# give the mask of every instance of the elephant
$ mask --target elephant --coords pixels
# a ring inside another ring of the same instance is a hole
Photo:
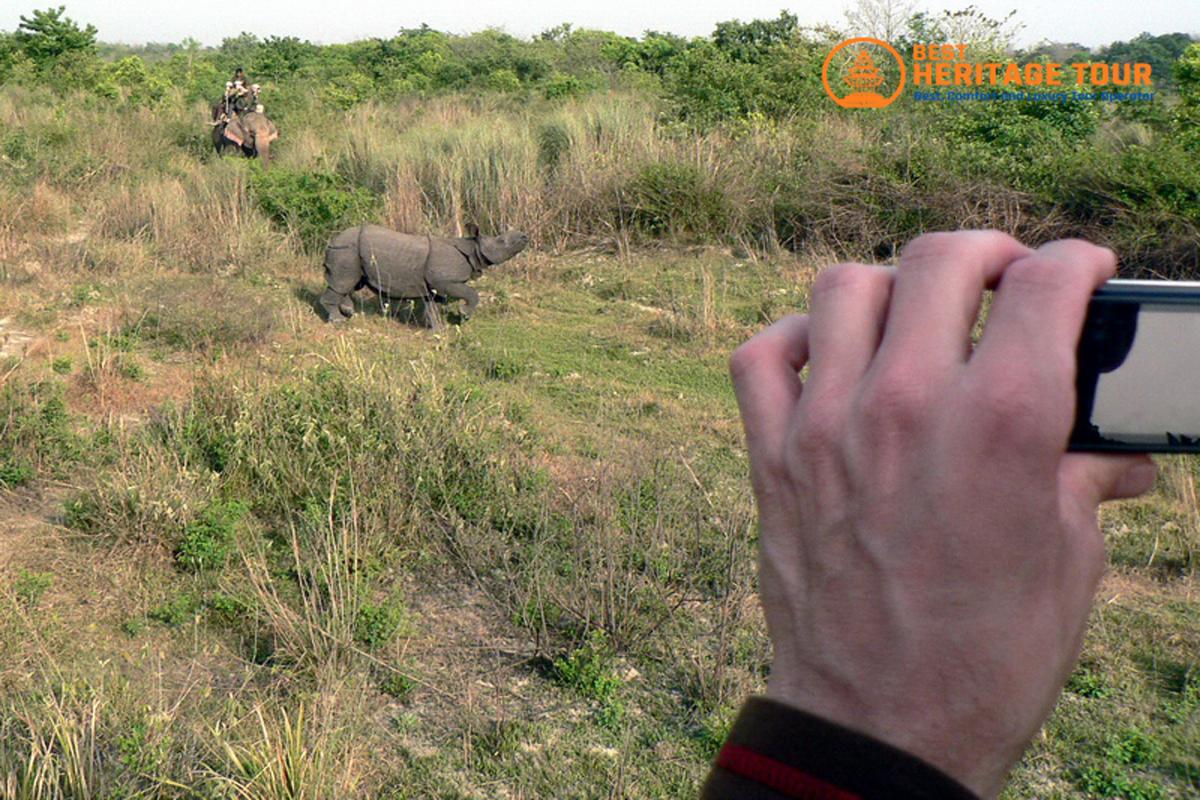
[[[270,157],[270,145],[279,135],[276,127],[265,114],[257,110],[251,110],[236,114],[229,118],[225,118],[223,104],[218,104],[213,107],[212,137],[215,150],[219,156],[226,147],[237,146],[246,157],[258,156],[261,160],[264,170],[269,169]]]
[[[480,276],[487,268],[509,260],[525,249],[529,241],[527,234],[512,230],[497,236],[481,236],[476,226],[469,226],[469,236],[453,238],[400,233],[377,225],[366,224],[343,230],[332,238],[327,246],[324,263],[326,288],[319,300],[329,322],[340,323],[353,314],[352,292],[367,286],[386,300],[420,300],[423,305],[425,324],[434,329],[439,323],[436,303],[462,299],[466,304],[462,314],[464,320],[469,318],[478,305],[479,295],[466,281]]]

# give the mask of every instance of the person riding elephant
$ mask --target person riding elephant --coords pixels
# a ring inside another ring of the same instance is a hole
[[[259,85],[250,83],[242,67],[238,67],[231,80],[226,83],[224,95],[221,101],[213,106],[211,120],[213,145],[218,155],[230,147],[235,147],[248,157],[259,157],[265,170],[270,166],[270,143],[279,137],[277,128],[265,115],[263,106],[259,104]]]
[[[225,94],[225,113],[230,116],[237,113],[242,113],[256,108],[258,99],[258,84],[251,84],[242,67],[238,67],[231,80],[226,83]]]

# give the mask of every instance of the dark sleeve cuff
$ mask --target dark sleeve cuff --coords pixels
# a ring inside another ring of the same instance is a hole
[[[935,800],[978,800],[976,795],[946,774],[914,756],[881,741],[764,697],[753,697],[743,707],[702,791],[702,800],[782,800],[789,797],[804,800]]]

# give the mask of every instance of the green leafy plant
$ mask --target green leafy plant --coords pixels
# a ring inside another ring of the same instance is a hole
[[[203,510],[195,520],[185,526],[181,539],[175,551],[175,561],[180,568],[190,572],[222,568],[225,564],[233,547],[236,527],[249,510],[245,504],[237,501],[213,503]]]
[[[22,569],[14,584],[14,590],[19,600],[28,608],[36,607],[44,594],[49,588],[53,581],[53,573],[38,573]]]
[[[380,690],[385,694],[398,700],[404,700],[408,699],[416,687],[416,683],[406,675],[398,672],[391,672],[380,684]]]
[[[277,168],[269,172],[255,171],[251,185],[258,204],[271,219],[296,235],[306,248],[314,250],[321,246],[331,234],[344,227],[373,220],[378,212],[379,198],[368,190],[350,185],[336,174],[325,172],[298,172]]]
[[[166,602],[148,612],[147,617],[152,620],[162,623],[170,627],[179,627],[195,619],[203,611],[203,604],[195,595],[188,593],[182,593],[172,597]]]
[[[30,464],[12,454],[0,454],[0,488],[11,488],[25,484],[33,478],[34,471]]]
[[[369,649],[377,649],[384,646],[397,634],[405,620],[405,610],[399,602],[392,600],[381,603],[364,602],[359,606],[355,619],[355,639]]]
[[[603,630],[595,629],[589,635],[583,644],[564,656],[553,661],[553,673],[558,682],[598,704],[598,720],[607,727],[611,727],[619,722],[624,715],[624,707],[618,697],[622,682],[613,670],[614,654],[607,636]]]

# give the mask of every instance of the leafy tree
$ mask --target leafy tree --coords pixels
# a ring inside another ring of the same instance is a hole
[[[1189,46],[1181,55],[1174,67],[1174,76],[1177,83],[1184,103],[1193,106],[1200,107],[1200,42]]]
[[[244,32],[235,37],[226,37],[222,42],[219,48],[222,63],[226,70],[230,72],[237,67],[242,67],[248,70],[252,69],[259,50],[260,43],[258,37],[248,32]]]
[[[1133,63],[1137,62],[1150,63],[1156,87],[1169,89],[1174,83],[1173,66],[1195,41],[1192,36],[1184,33],[1174,33],[1155,36],[1145,32],[1127,42],[1116,42],[1101,50],[1100,56],[1105,61]]]
[[[1186,146],[1194,150],[1200,150],[1200,42],[1189,46],[1174,66],[1174,78],[1177,84],[1182,101],[1176,118],[1179,136]]]
[[[988,60],[1000,57],[1011,51],[1015,37],[1023,25],[1015,20],[1015,10],[1002,17],[990,17],[973,5],[955,11],[947,10],[935,15],[920,11],[909,19],[907,40],[900,42],[905,50],[913,43],[948,42],[968,44],[967,58],[974,60]]]
[[[293,37],[282,37],[270,36],[263,40],[254,50],[254,77],[278,81],[293,75],[306,65],[316,60],[320,48],[308,41]]]
[[[1045,40],[1021,53],[1018,59],[1022,64],[1046,61],[1063,64],[1091,61],[1095,58],[1088,47],[1076,42],[1054,42]]]
[[[561,40],[565,71],[580,75],[591,73],[615,73],[626,65],[636,60],[637,48],[635,40],[607,31],[585,29],[572,31]]]
[[[31,17],[21,16],[19,28],[14,35],[15,44],[41,69],[46,70],[66,56],[95,56],[97,49],[96,39],[97,29],[90,24],[83,28],[65,15],[65,5],[57,8],[33,11]]]
[[[750,63],[761,63],[773,48],[791,43],[796,39],[799,33],[798,17],[786,11],[782,11],[776,20],[755,20],[745,23],[736,20],[718,23],[712,38],[716,47],[735,61]]]
[[[763,98],[767,95],[767,84],[761,71],[750,64],[736,62],[711,41],[702,41],[689,49],[672,62],[665,83],[680,115],[696,124],[705,125],[755,112]]]
[[[639,69],[661,76],[665,74],[671,61],[683,53],[689,46],[688,40],[674,34],[647,31],[634,47],[633,62]]]
[[[98,93],[114,98],[121,98],[132,104],[140,104],[157,102],[163,99],[169,87],[167,82],[158,76],[151,73],[142,59],[137,56],[128,56],[114,63],[106,65],[103,70],[103,77],[97,88]]]

